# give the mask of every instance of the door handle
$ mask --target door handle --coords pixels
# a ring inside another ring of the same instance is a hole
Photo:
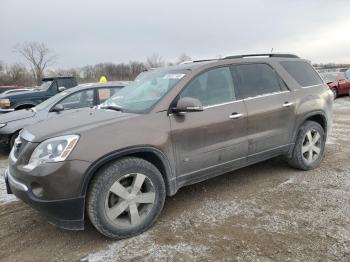
[[[289,102],[285,102],[283,105],[283,107],[289,107],[293,105],[295,103]]]
[[[243,114],[239,113],[233,113],[228,117],[231,119],[237,119],[243,116]]]

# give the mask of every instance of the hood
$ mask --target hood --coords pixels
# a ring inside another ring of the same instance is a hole
[[[45,95],[46,95],[47,91],[34,90],[32,91],[27,91],[9,94],[1,95],[0,94],[0,98],[4,98],[12,100],[18,100],[25,99],[29,97],[32,99],[33,98],[39,98]]]
[[[336,82],[327,82],[327,84],[330,88],[335,87],[339,86],[338,85],[338,83]]]
[[[119,111],[108,110],[102,109],[90,109],[81,110],[67,114],[58,115],[35,125],[29,126],[24,129],[23,136],[26,138],[25,132],[30,138],[29,141],[36,142],[41,142],[46,139],[52,137],[59,136],[67,134],[80,134],[81,132],[95,128],[98,128],[106,124],[111,124],[130,118],[138,116],[137,114],[128,113],[124,113]]]
[[[0,123],[6,123],[23,119],[27,118],[34,117],[36,113],[33,110],[29,109],[22,109],[24,110],[20,110],[11,112],[4,114],[0,114]]]

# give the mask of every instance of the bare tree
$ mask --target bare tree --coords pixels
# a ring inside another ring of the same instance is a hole
[[[178,57],[177,61],[177,65],[178,64],[188,61],[191,61],[192,59],[192,58],[184,53],[183,53]]]
[[[156,68],[161,67],[165,65],[165,62],[163,58],[159,54],[155,53],[146,59],[146,66],[149,68]]]
[[[26,78],[27,71],[25,67],[22,65],[17,63],[12,65],[7,68],[7,73],[9,80],[10,83],[15,84],[20,84],[22,81],[23,83],[24,78]]]
[[[44,71],[48,65],[52,64],[56,58],[52,51],[43,43],[31,42],[24,42],[26,43],[15,45],[14,50],[24,57],[30,65],[31,70],[34,78],[37,84],[39,85],[44,75]]]

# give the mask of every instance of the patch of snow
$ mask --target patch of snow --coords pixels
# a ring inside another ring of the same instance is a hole
[[[167,261],[182,260],[187,261],[193,258],[200,259],[200,258],[204,259],[207,251],[209,248],[201,244],[195,245],[183,242],[181,242],[174,244],[165,244],[157,243],[153,238],[151,233],[147,232],[139,236],[129,239],[118,241],[112,244],[105,250],[89,255],[81,260],[82,261],[96,262],[103,261],[117,261],[121,260],[126,261],[132,260],[153,261]]]
[[[130,239],[122,240],[112,244],[106,249],[89,255],[81,261],[90,261],[94,262],[101,261],[116,261],[120,259],[127,260],[131,259],[142,258],[142,260],[161,261],[165,260],[170,261],[181,259],[185,261],[195,258],[205,258],[206,251],[210,248],[203,245],[195,245],[182,242],[170,245],[170,244],[157,243],[153,238],[154,229]],[[227,218],[240,214],[252,215],[250,209],[235,201],[207,200],[198,209],[185,211],[171,221],[166,221],[167,227],[172,235],[175,231],[184,230],[190,230],[203,224],[219,224],[224,223]],[[158,224],[163,224],[160,220]]]

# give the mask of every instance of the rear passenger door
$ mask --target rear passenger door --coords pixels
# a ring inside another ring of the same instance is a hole
[[[263,158],[267,158],[280,153],[288,149],[288,146],[291,142],[292,132],[295,120],[294,107],[294,100],[292,92],[290,92],[285,84],[270,65],[263,63],[247,64],[236,65],[231,67],[234,78],[238,80],[238,95],[244,102],[246,106],[248,115],[248,160],[251,162],[258,161]]]
[[[192,79],[179,95],[179,97],[190,97],[198,99],[202,103],[204,110],[201,112],[192,112],[181,115],[174,114],[169,116],[171,124],[171,138],[173,143],[176,162],[176,168],[179,183],[185,184],[191,181],[214,175],[217,172],[221,173],[240,166],[245,163],[246,159],[248,146],[246,137],[247,131],[247,116],[245,106],[243,102],[237,100],[229,67],[219,67],[202,73]]]

